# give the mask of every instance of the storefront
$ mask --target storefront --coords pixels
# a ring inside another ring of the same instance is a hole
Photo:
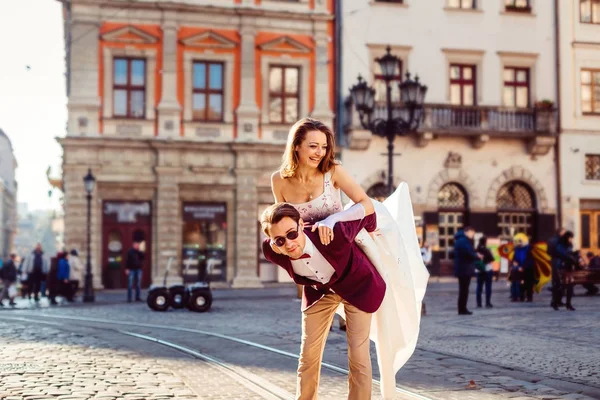
[[[183,202],[182,207],[183,224],[182,233],[182,255],[181,274],[185,283],[189,283],[204,280],[208,271],[210,281],[227,281],[227,210],[226,203],[201,202]]]
[[[152,280],[151,266],[152,262],[151,235],[152,219],[152,206],[150,201],[111,201],[105,200],[102,205],[102,282],[104,287],[108,289],[125,288],[127,284],[126,266],[127,252],[131,249],[134,242],[141,242],[140,248],[146,255],[143,263],[142,286],[147,288]]]

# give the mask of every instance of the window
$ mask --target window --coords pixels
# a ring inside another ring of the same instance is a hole
[[[402,4],[404,0],[375,0],[375,2],[381,2],[394,3],[398,3]]]
[[[271,123],[292,123],[298,121],[299,111],[299,78],[300,71],[298,67],[280,66],[271,66],[269,72],[269,119]]]
[[[126,58],[115,58],[113,61],[113,67],[114,71],[113,78],[113,114],[115,117],[145,119],[145,102],[146,80],[146,62],[144,59]]]
[[[452,105],[462,105],[471,106],[476,104],[476,79],[475,75],[476,71],[476,66],[472,65],[450,64],[450,100]]]
[[[583,69],[581,72],[581,90],[582,112],[585,113],[592,113],[596,114],[600,113],[600,70],[591,70]]]
[[[198,61],[193,63],[193,70],[192,119],[198,121],[223,121],[224,83],[224,67],[223,63],[217,62],[210,62]]]
[[[594,254],[598,254],[600,243],[600,211],[592,210],[582,210],[580,213],[580,237],[581,242],[580,249],[584,252],[592,251]]]
[[[439,235],[439,246],[443,259],[453,259],[454,235],[464,226],[464,219],[467,208],[467,194],[461,186],[455,183],[448,183],[443,185],[438,193],[438,205],[439,219],[438,223]]]
[[[375,62],[374,65],[375,70],[374,77],[374,88],[376,91],[376,95],[375,102],[386,102],[386,95],[387,91],[386,87],[386,83],[382,74],[379,63]],[[395,72],[393,78],[390,82],[391,88],[391,96],[392,102],[400,103],[400,90],[398,84],[402,82],[402,62],[400,59]]]
[[[531,11],[530,0],[505,0],[505,9],[508,11],[526,12],[530,12]]]
[[[585,174],[587,180],[600,180],[600,155],[589,155],[589,154],[585,156]]]
[[[530,77],[528,68],[524,68],[504,67],[504,80],[503,103],[505,107],[514,107],[525,108],[529,107]]]
[[[502,186],[499,190],[497,194],[498,224],[501,239],[508,240],[512,239],[516,233],[524,233],[531,238],[533,233],[533,222],[535,210],[535,198],[533,192],[529,186],[524,183],[516,181],[511,181]]]
[[[580,0],[580,22],[585,23],[600,24],[600,0]]]
[[[476,0],[448,0],[448,4],[447,6],[448,8],[467,9],[475,9],[476,7]]]

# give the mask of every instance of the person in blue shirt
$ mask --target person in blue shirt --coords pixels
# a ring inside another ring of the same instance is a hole
[[[68,301],[72,301],[72,295],[69,282],[70,272],[70,266],[68,260],[69,255],[68,252],[62,252],[59,256],[56,278],[59,291]]]

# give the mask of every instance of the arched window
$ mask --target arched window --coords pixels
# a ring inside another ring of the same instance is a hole
[[[456,183],[448,183],[443,185],[438,193],[438,204],[439,222],[438,226],[439,232],[439,250],[443,253],[441,258],[448,259],[453,259],[453,254],[454,236],[459,229],[463,227],[466,212],[468,208],[468,197],[463,187]]]
[[[502,186],[497,193],[498,224],[500,232],[500,239],[510,240],[516,233],[525,233],[530,239],[533,235],[533,221],[536,210],[536,204],[534,192],[526,183],[518,181],[511,181]]]
[[[379,182],[370,187],[367,191],[367,195],[371,198],[379,201],[382,202],[390,195],[387,184],[385,184],[381,182]]]

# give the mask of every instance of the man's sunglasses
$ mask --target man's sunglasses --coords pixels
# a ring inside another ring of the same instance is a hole
[[[299,234],[299,223],[297,226],[297,230],[288,232],[285,237],[279,236],[272,239],[272,241],[277,247],[281,247],[285,245],[286,241],[286,239],[289,240],[294,240],[298,238]]]

